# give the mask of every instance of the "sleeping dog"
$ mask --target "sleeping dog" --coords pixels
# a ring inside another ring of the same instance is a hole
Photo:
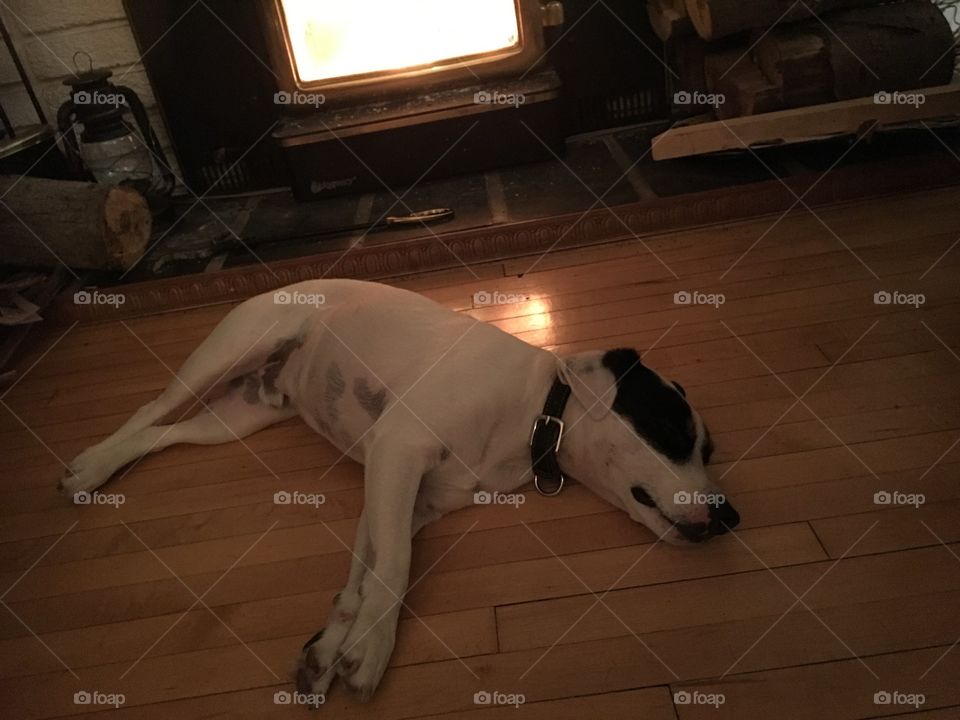
[[[393,650],[400,606],[408,584],[412,537],[425,525],[452,511],[473,504],[476,492],[509,493],[533,479],[543,494],[555,494],[569,475],[670,543],[698,543],[737,525],[738,513],[711,487],[705,468],[712,450],[710,435],[679,384],[667,381],[645,366],[632,348],[589,352],[562,358],[527,344],[494,327],[449,310],[417,294],[379,284],[348,280],[308,281],[250,299],[232,310],[185,362],[177,377],[156,399],[143,406],[111,437],[79,454],[60,483],[64,493],[93,492],[124,464],[175,443],[214,444],[232,441],[297,415],[346,455],[364,465],[364,508],[359,518],[352,563],[345,588],[337,596],[326,627],[305,644],[296,674],[299,692],[323,695],[336,674],[366,699],[377,687]],[[189,420],[163,425],[165,417],[202,394],[206,408]]]

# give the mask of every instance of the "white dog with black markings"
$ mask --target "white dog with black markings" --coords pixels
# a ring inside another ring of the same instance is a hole
[[[323,695],[336,674],[366,699],[376,690],[392,653],[400,608],[408,584],[412,538],[423,526],[452,511],[473,504],[477,491],[510,493],[536,476],[538,489],[553,494],[567,473],[667,541],[678,543],[698,542],[736,526],[738,514],[710,485],[704,466],[713,448],[705,425],[687,403],[683,389],[644,366],[635,350],[595,351],[559,359],[494,327],[449,310],[417,294],[379,284],[347,280],[308,281],[250,299],[231,311],[184,364],[175,380],[109,438],[78,455],[60,485],[65,494],[96,490],[120,467],[148,453],[179,443],[214,444],[232,441],[297,415],[349,457],[364,465],[365,503],[358,523],[353,560],[345,588],[337,596],[326,627],[305,644],[296,676],[300,692]],[[198,396],[206,397],[206,409],[186,421],[163,425],[163,419]]]

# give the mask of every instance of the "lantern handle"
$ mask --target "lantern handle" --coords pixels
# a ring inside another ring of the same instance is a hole
[[[87,60],[88,67],[86,72],[92,72],[93,69],[92,58],[89,53],[79,50],[74,53],[73,57],[73,61],[74,67],[78,72],[82,72],[79,65],[78,60],[78,56],[85,56]]]

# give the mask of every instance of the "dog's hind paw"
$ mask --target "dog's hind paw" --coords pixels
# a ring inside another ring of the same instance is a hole
[[[104,484],[109,478],[112,471],[102,462],[98,462],[99,457],[90,449],[75,458],[66,468],[57,486],[57,490],[66,497],[73,498],[78,492],[92,492]]]
[[[64,497],[75,499],[76,493],[89,492],[91,486],[95,489],[100,484],[91,483],[86,477],[82,469],[76,467],[72,464],[65,469],[63,475],[57,485],[57,489]]]

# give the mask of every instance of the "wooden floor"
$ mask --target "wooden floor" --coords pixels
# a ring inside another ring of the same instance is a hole
[[[335,685],[322,712],[334,718],[640,718],[960,718],[960,342],[960,190],[947,190],[793,213],[771,228],[772,218],[545,256],[510,261],[398,283],[538,344],[562,352],[627,345],[650,350],[645,362],[684,385],[712,430],[717,447],[711,470],[744,518],[736,533],[695,549],[670,548],[578,485],[551,499],[528,492],[520,509],[476,506],[427,527],[414,544],[413,582],[391,666],[373,702],[363,705]],[[5,718],[93,715],[114,718],[262,718],[303,716],[306,710],[275,704],[274,692],[292,689],[288,679],[301,644],[323,624],[333,595],[345,580],[355,522],[361,507],[361,471],[295,420],[236,443],[212,447],[179,446],[145,459],[102,491],[124,496],[122,506],[74,507],[53,492],[64,461],[107,434],[170,381],[176,368],[230,307],[220,306],[137,320],[48,330],[0,410],[0,711]],[[326,494],[320,508],[275,505],[272,494],[283,489]],[[124,694],[121,710],[74,704],[77,691]],[[474,705],[479,690],[524,696],[521,709]],[[674,292],[723,293],[722,307],[676,305]],[[472,309],[474,292],[523,294],[519,303]],[[878,291],[924,294],[922,307],[874,303]],[[875,504],[877,492],[924,496],[920,506]],[[877,692],[897,693],[898,704],[875,704]]]

